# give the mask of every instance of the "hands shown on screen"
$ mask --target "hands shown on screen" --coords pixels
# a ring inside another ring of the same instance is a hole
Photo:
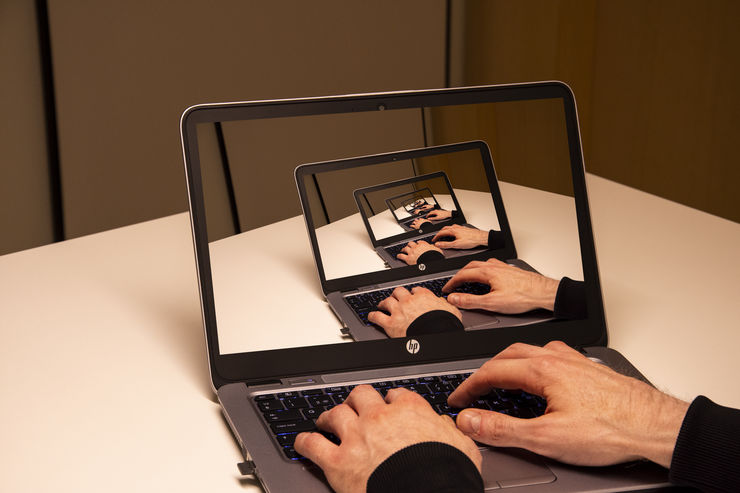
[[[440,248],[455,249],[468,249],[483,246],[487,246],[488,242],[488,232],[471,227],[467,227],[455,224],[455,225],[446,226],[440,229],[432,240],[433,243]],[[437,241],[443,237],[453,237],[455,240],[445,241]]]
[[[338,492],[364,492],[369,478],[377,466],[394,453],[410,445],[430,441],[446,443],[464,452],[480,470],[481,456],[476,444],[457,429],[451,417],[437,415],[428,402],[418,394],[405,389],[390,389],[384,399],[375,389],[367,385],[360,385],[354,389],[343,403],[321,414],[317,421],[318,427],[339,437],[342,444],[336,445],[319,433],[300,433],[295,440],[295,449],[319,466],[324,472],[331,487]]]
[[[415,219],[410,223],[410,227],[413,229],[419,229],[424,223],[428,223],[431,224],[431,221],[430,221],[424,217],[420,217]]]
[[[559,281],[546,277],[540,274],[523,270],[495,259],[491,259],[485,262],[477,261],[470,262],[453,276],[443,287],[443,291],[449,294],[447,301],[458,308],[469,309],[482,309],[507,314],[515,314],[522,313],[539,308],[553,310],[558,287]],[[477,295],[461,293],[451,293],[458,285],[470,282],[484,283],[490,285],[490,292],[483,295]],[[444,227],[439,234],[443,233]]]
[[[457,418],[457,426],[474,440],[495,446],[523,448],[570,464],[598,466],[645,458],[669,468],[678,433],[689,404],[674,398],[638,380],[618,374],[607,367],[590,360],[577,351],[558,341],[539,347],[519,343],[511,346],[487,362],[452,393],[448,400],[450,406],[463,408],[493,388],[520,389],[547,399],[547,412],[538,418],[522,419],[490,411],[471,409],[461,411]]]
[[[400,260],[409,265],[415,265],[419,257],[424,253],[431,250],[443,253],[439,248],[423,240],[421,241],[412,241],[407,244],[396,257]]]
[[[378,308],[387,311],[390,315],[377,311],[371,311],[368,315],[368,320],[384,329],[389,337],[404,337],[409,326],[418,316],[433,310],[445,310],[455,315],[459,319],[463,319],[460,311],[442,298],[436,296],[430,290],[420,287],[415,287],[409,292],[405,287],[397,287],[390,296],[379,303]]]
[[[444,209],[437,209],[428,213],[425,217],[429,220],[441,220],[448,219],[452,217],[452,212]]]

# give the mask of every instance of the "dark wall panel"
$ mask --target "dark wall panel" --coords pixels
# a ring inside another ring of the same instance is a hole
[[[165,4],[142,1],[112,3],[51,0],[50,12],[57,98],[66,227],[71,237],[182,211],[187,208],[178,130],[179,114],[193,103],[401,89],[438,87],[444,84],[445,3],[441,1],[323,1],[246,2],[234,0],[208,4],[193,0]]]

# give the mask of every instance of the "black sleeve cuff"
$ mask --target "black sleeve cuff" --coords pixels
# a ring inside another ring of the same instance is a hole
[[[424,220],[416,229],[423,234],[423,233],[427,232],[427,228],[434,226],[432,222],[428,220]]]
[[[675,447],[669,473],[670,481],[679,485],[695,487],[708,492],[721,492],[740,491],[740,410],[733,409],[716,404],[704,396],[699,396],[691,404],[684,419]]]
[[[452,446],[439,442],[422,442],[402,449],[392,455],[377,467],[369,477],[367,485],[367,493],[413,493],[418,492],[431,493],[479,493],[484,491],[483,481],[475,465],[463,452]]]
[[[406,336],[412,336],[465,330],[462,322],[453,314],[445,310],[432,310],[421,315],[412,322],[407,329]]]
[[[500,231],[490,230],[488,236],[488,249],[491,250],[502,249],[505,245],[505,238],[504,234]]]
[[[554,306],[554,317],[564,319],[583,319],[587,318],[587,314],[585,284],[583,281],[575,281],[567,277],[563,277],[560,281],[556,295]]]
[[[424,264],[435,261],[442,260],[446,257],[441,252],[434,250],[428,250],[418,257],[416,264]]]

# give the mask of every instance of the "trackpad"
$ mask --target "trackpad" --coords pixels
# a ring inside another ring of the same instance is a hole
[[[483,460],[482,465],[482,474],[486,491],[490,490],[518,486],[541,484],[553,482],[556,478],[550,469],[545,465],[540,457],[527,451],[519,449],[492,449],[486,448],[481,450]]]

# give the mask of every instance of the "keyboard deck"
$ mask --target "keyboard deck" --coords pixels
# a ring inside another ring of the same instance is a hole
[[[264,394],[253,397],[253,401],[260,411],[276,442],[287,459],[299,460],[306,459],[296,452],[293,446],[297,434],[306,431],[319,431],[314,423],[321,413],[343,402],[355,384],[346,386],[330,386],[299,391]],[[437,413],[456,417],[460,409],[448,407],[447,396],[471,373],[456,373],[379,381],[368,383],[384,396],[392,388],[402,387],[418,393],[427,400]],[[546,407],[546,400],[519,390],[494,389],[488,394],[473,403],[470,407],[495,411],[521,418],[533,418],[543,414]],[[332,442],[339,444],[339,438],[329,433],[321,432]]]
[[[377,306],[380,301],[390,296],[395,287],[383,289],[345,296],[345,300],[365,325],[373,325],[366,319],[370,311],[378,310]],[[409,284],[402,286],[410,290],[417,286],[426,288],[433,292],[436,296],[446,298],[448,293],[442,293],[442,288],[452,276],[450,276]],[[466,283],[457,287],[454,292],[466,293],[478,295],[486,294],[490,291],[490,287],[486,284],[480,283]]]
[[[397,256],[407,244],[408,242],[398,244],[389,246],[384,248],[385,251],[394,258],[397,258]],[[416,238],[416,239],[410,241],[425,241],[431,243],[431,241],[437,233],[436,231],[435,233]],[[453,241],[455,238],[451,236],[443,236],[445,237],[440,237],[438,241]]]

